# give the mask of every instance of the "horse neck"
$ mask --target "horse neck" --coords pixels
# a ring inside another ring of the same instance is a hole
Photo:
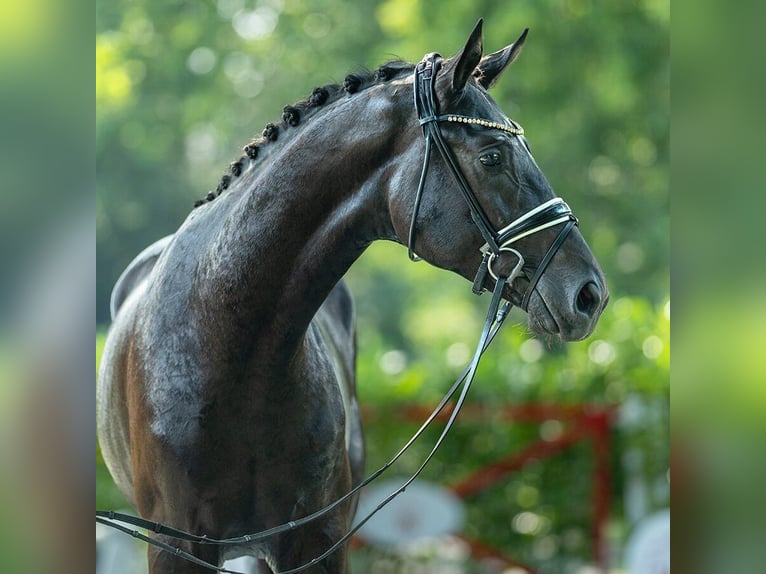
[[[237,337],[264,337],[280,342],[282,352],[301,339],[312,318],[335,284],[372,241],[381,238],[396,239],[387,208],[388,190],[403,137],[401,128],[411,110],[399,109],[381,94],[350,98],[311,118],[273,145],[282,147],[272,151],[268,163],[245,173],[237,185],[215,201],[229,200],[225,217],[208,251],[205,291],[220,312],[233,314],[231,325],[241,325]],[[226,321],[225,315],[216,319]]]

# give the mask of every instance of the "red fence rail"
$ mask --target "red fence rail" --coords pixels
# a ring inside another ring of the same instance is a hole
[[[510,452],[483,466],[469,476],[449,486],[459,498],[466,499],[494,486],[512,474],[519,471],[529,462],[551,457],[582,441],[591,441],[594,463],[592,475],[592,494],[591,549],[593,562],[606,572],[608,568],[608,550],[606,546],[605,531],[609,513],[611,475],[610,470],[610,431],[615,411],[614,406],[541,404],[487,406],[476,404],[465,405],[460,414],[461,419],[471,421],[499,420],[509,422],[540,423],[555,419],[564,425],[563,433],[549,440],[540,439],[515,452]],[[477,559],[491,558],[502,562],[506,565],[520,567],[533,574],[537,571],[530,566],[521,563],[499,550],[479,541],[460,536],[470,547],[472,556]],[[419,422],[431,415],[432,407],[411,404],[396,407],[396,416],[408,421]],[[377,409],[364,408],[364,418],[372,423],[379,414]],[[437,417],[437,421],[446,422],[452,411],[449,405]]]

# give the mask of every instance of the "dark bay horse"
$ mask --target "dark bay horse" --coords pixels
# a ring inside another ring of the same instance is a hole
[[[386,239],[408,245],[427,262],[473,280],[487,253],[487,227],[502,229],[525,213],[525,225],[553,209],[565,215],[517,234],[493,248],[494,271],[485,282],[515,265],[510,243],[524,256],[523,270],[500,293],[527,310],[530,326],[537,332],[576,341],[590,335],[608,298],[604,276],[563,202],[559,202],[533,159],[519,126],[505,116],[487,91],[518,54],[527,34],[500,51],[484,57],[480,21],[461,52],[448,60],[429,54],[429,67],[392,62],[369,74],[351,74],[342,85],[316,88],[306,101],[284,108],[282,122],[267,125],[262,137],[249,143],[216,190],[200,201],[177,232],[142,251],[120,278],[112,296],[113,319],[100,367],[97,412],[99,438],[105,461],[119,488],[144,517],[188,531],[222,539],[260,531],[315,512],[349,491],[362,478],[364,451],[355,387],[354,302],[340,278],[373,240]],[[181,542],[181,548],[214,565],[239,554],[258,557],[265,572],[294,568],[321,554],[349,529],[355,505],[351,500],[317,521],[260,542],[229,547]],[[152,574],[203,572],[207,570],[149,546],[149,569]],[[347,551],[343,548],[308,570],[333,574],[347,571]],[[430,78],[431,118],[413,104],[418,73]],[[446,156],[430,153],[420,124],[438,123]],[[467,201],[462,189],[470,189],[475,199]]]

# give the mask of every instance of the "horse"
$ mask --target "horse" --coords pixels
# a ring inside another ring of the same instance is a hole
[[[493,282],[503,299],[525,308],[531,330],[567,341],[586,338],[593,330],[609,297],[604,275],[564,201],[556,196],[534,159],[520,126],[504,114],[487,91],[520,53],[527,31],[505,48],[484,56],[481,19],[458,54],[449,59],[432,52],[418,65],[393,60],[371,72],[349,74],[341,85],[319,86],[306,100],[284,108],[281,122],[268,124],[260,137],[247,144],[214,190],[198,201],[178,231],[142,251],[119,278],[112,295],[112,319],[98,375],[97,424],[104,461],[121,491],[144,518],[220,539],[264,530],[318,511],[350,491],[363,478],[364,446],[356,393],[354,303],[342,277],[374,240],[390,240],[410,247],[411,256],[474,281],[475,291],[489,290]],[[352,497],[316,521],[255,542],[226,546],[180,541],[179,549],[216,566],[235,556],[256,557],[261,572],[278,572],[309,564],[307,571],[331,574],[348,572],[347,546],[315,563],[310,563],[349,530],[357,502]],[[206,568],[149,545],[148,564],[150,574],[203,572]],[[153,534],[155,541],[169,541],[165,534]]]

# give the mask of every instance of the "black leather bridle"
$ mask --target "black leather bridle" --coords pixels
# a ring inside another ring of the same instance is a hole
[[[398,460],[419,438],[457,392],[461,390],[446,424],[431,450],[415,473],[323,553],[305,564],[274,574],[295,574],[318,564],[348,541],[371,517],[408,487],[421,473],[440,447],[454,423],[466,398],[482,356],[498,332],[512,306],[502,298],[503,291],[522,271],[524,260],[521,254],[509,245],[522,238],[552,226],[565,223],[536,270],[522,298],[521,307],[525,310],[532,292],[545,269],[577,221],[567,204],[559,198],[552,199],[529,211],[501,229],[496,231],[480,205],[442,134],[439,126],[440,122],[454,122],[480,125],[492,129],[499,129],[515,135],[522,135],[524,130],[510,122],[505,124],[459,115],[438,115],[434,84],[443,59],[433,52],[425,56],[415,69],[414,86],[416,110],[425,136],[426,150],[411,223],[408,243],[410,258],[417,260],[413,250],[417,215],[428,169],[432,141],[436,145],[470,208],[473,219],[486,243],[482,248],[483,258],[474,282],[473,292],[483,293],[488,274],[496,281],[485,323],[472,360],[422,425],[400,450],[383,466],[347,493],[327,506],[301,518],[255,533],[227,539],[214,539],[207,536],[194,534],[139,517],[111,511],[96,511],[96,522],[123,532],[188,561],[217,572],[229,574],[242,574],[207,562],[177,547],[146,535],[125,525],[132,525],[176,540],[224,546],[253,544],[301,527],[329,513],[376,479]],[[503,252],[513,253],[519,260],[507,277],[493,271],[492,263]]]
[[[492,268],[493,261],[503,252],[513,253],[518,259],[518,263],[507,279],[509,286],[525,265],[521,253],[509,246],[517,240],[561,223],[565,224],[542,259],[522,296],[520,307],[526,311],[531,296],[542,274],[577,222],[568,205],[560,198],[554,198],[529,211],[501,229],[496,231],[470,186],[449,146],[442,135],[440,123],[450,122],[476,125],[491,129],[498,129],[516,136],[523,136],[523,129],[509,120],[503,124],[484,119],[452,114],[439,115],[435,88],[436,80],[443,60],[438,53],[430,53],[415,67],[414,96],[416,110],[425,137],[426,149],[411,222],[408,243],[409,256],[413,260],[419,260],[414,251],[416,222],[430,161],[432,142],[436,147],[457,184],[458,188],[469,207],[472,218],[486,244],[481,248],[483,258],[474,280],[473,293],[480,294],[484,291],[488,273],[497,281],[497,276]]]

